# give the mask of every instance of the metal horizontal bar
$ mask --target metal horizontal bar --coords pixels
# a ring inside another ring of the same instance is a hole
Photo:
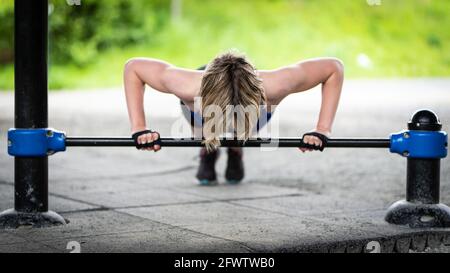
[[[125,137],[66,137],[66,146],[88,146],[90,147],[135,146],[133,139]],[[270,139],[253,139],[249,140],[244,143],[238,140],[221,139],[221,147],[259,147],[268,145],[272,145],[278,147],[303,147],[304,145],[300,138],[274,138]],[[372,138],[334,138],[328,140],[327,147],[332,148],[390,148],[390,139]],[[202,140],[189,138],[161,138],[161,146],[166,147],[203,147]]]

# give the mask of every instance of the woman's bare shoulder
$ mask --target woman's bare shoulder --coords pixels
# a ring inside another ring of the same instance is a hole
[[[193,101],[194,97],[198,96],[200,88],[203,75],[203,71],[181,68],[172,66],[167,70],[165,74],[164,79],[165,84],[171,92],[173,94],[179,98],[184,101]]]
[[[286,95],[289,84],[290,77],[282,67],[278,69],[270,70],[259,70],[258,73],[260,77],[263,82],[263,86],[265,91],[268,102],[268,104],[278,104]]]

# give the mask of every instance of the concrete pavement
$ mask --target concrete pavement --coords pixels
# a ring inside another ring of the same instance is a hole
[[[42,229],[22,228],[15,230],[0,230],[0,252],[68,252],[67,244],[72,241],[80,242],[82,252],[363,252],[370,241],[379,242],[383,252],[431,251],[447,252],[450,244],[450,229],[414,229],[390,225],[383,220],[386,208],[393,202],[405,197],[406,160],[383,149],[329,149],[322,153],[302,154],[294,149],[279,149],[272,151],[262,151],[257,148],[245,150],[246,178],[240,186],[225,185],[223,179],[226,153],[222,153],[217,166],[220,182],[218,187],[199,187],[194,178],[198,160],[198,148],[167,148],[156,154],[136,150],[132,148],[68,148],[68,151],[51,156],[49,162],[50,207],[71,221],[67,226]],[[346,82],[340,107],[332,136],[386,137],[391,133],[404,129],[411,114],[418,108],[431,108],[439,115],[446,131],[450,129],[450,79],[428,79],[400,80],[354,80]],[[66,131],[68,135],[113,136],[129,135],[129,128],[123,92],[119,88],[106,90],[60,91],[51,93],[49,99],[49,118],[51,127]],[[290,96],[277,109],[273,121],[279,124],[279,136],[299,136],[314,126],[320,103],[320,91],[316,90]],[[0,143],[5,149],[0,155],[0,210],[13,207],[13,160],[6,153],[6,130],[13,125],[13,93],[1,92],[0,97]],[[175,130],[173,124],[180,120],[179,104],[176,98],[148,90],[146,97],[146,107],[149,126],[165,136],[185,134]],[[450,205],[450,165],[448,159],[443,159],[441,169],[441,201]]]

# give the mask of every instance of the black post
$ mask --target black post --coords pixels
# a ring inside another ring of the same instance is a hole
[[[15,58],[15,128],[48,128],[47,98],[47,1],[30,1],[16,0],[15,6]],[[15,157],[15,210],[21,212],[40,212],[48,210],[47,189],[48,171],[48,157],[27,158],[21,157]]]
[[[436,204],[440,202],[440,159],[425,159],[407,158],[407,185],[406,200],[413,203]]]
[[[48,0],[15,0],[15,102],[15,128],[48,128],[48,115],[47,94],[48,90],[47,79]],[[14,228],[23,225],[31,225],[39,227],[66,223],[62,217],[55,213],[48,210],[48,157],[15,157],[15,169],[14,173],[15,185],[15,209],[0,214],[0,227]]]
[[[440,204],[440,159],[414,158],[407,158],[407,165],[406,200],[402,200],[395,203],[389,208],[386,217],[386,221],[393,224],[404,225],[408,225],[412,227],[450,227],[450,208],[444,204]],[[408,124],[408,130],[427,131],[440,131],[442,127],[436,114],[428,110],[422,110],[415,113]]]

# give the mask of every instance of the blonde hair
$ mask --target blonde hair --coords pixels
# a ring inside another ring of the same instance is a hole
[[[260,115],[260,105],[266,105],[266,100],[265,93],[263,88],[262,81],[258,76],[255,69],[245,56],[234,52],[229,52],[220,55],[213,59],[207,66],[202,79],[200,91],[200,95],[202,99],[201,106],[204,123],[203,131],[204,143],[208,151],[216,149],[220,146],[220,138],[225,131],[232,132],[237,139],[245,141],[251,136],[252,132],[256,125]],[[220,111],[219,116],[216,112],[213,116],[209,111],[211,106]],[[214,124],[209,130],[205,130],[206,124]],[[229,106],[236,106],[233,112],[229,112]],[[240,125],[244,124],[244,130],[238,130]],[[251,109],[250,113],[246,110]]]

